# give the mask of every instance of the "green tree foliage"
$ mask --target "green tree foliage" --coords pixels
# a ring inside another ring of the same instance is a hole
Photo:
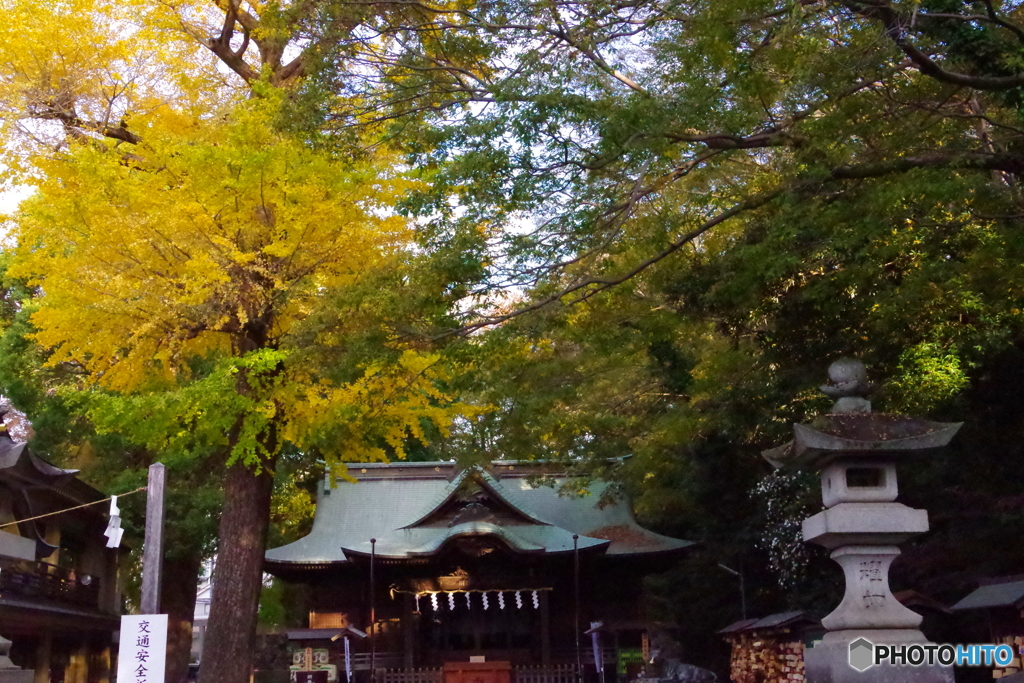
[[[769,567],[770,533],[815,498],[808,484],[775,487],[791,497],[772,509],[749,498],[767,472],[758,451],[788,439],[790,424],[827,410],[830,403],[815,390],[829,361],[845,354],[864,358],[881,387],[875,407],[968,422],[952,451],[904,474],[904,496],[932,508],[936,531],[906,555],[896,579],[950,598],[961,596],[976,575],[1013,572],[1023,558],[1000,539],[1019,515],[1021,410],[1012,397],[1024,346],[1021,174],[1024,10],[1018,2],[888,1],[557,2],[405,3],[401,14],[379,11],[328,26],[342,46],[326,58],[315,81],[336,92],[331,120],[340,130],[381,125],[430,185],[403,205],[429,220],[423,246],[438,258],[479,264],[480,276],[462,321],[468,330],[501,326],[478,342],[505,359],[488,366],[475,389],[498,409],[467,424],[450,447],[538,457],[634,454],[617,472],[649,522],[701,541],[724,557],[747,554],[747,566]],[[758,588],[764,610],[809,596],[825,607],[835,587],[799,584],[784,592],[772,576]],[[966,521],[983,514],[996,521],[967,532]]]
[[[0,297],[5,303],[0,319],[0,392],[32,417],[31,449],[63,467],[80,469],[79,477],[100,489],[115,494],[145,486],[148,465],[153,461],[153,454],[114,432],[98,432],[90,413],[96,411],[95,395],[82,389],[82,373],[67,365],[47,366],[48,353],[33,340],[36,328],[29,319],[38,306],[39,289],[6,274],[10,253],[0,251]],[[168,468],[169,484],[165,501],[165,573],[168,578],[162,587],[161,607],[170,617],[168,676],[175,681],[186,675],[190,656],[195,595],[202,562],[214,552],[221,499],[219,484],[222,469],[208,459],[209,467],[195,467],[194,459],[165,450],[161,455]],[[144,534],[145,496],[134,496],[121,500],[122,519],[129,543],[138,546]],[[141,571],[137,553],[126,557],[124,582],[127,608],[138,609]]]
[[[10,20],[3,28],[0,104],[10,174],[36,188],[11,222],[16,247],[11,273],[39,289],[29,320],[48,366],[72,368],[96,431],[123,435],[149,455],[192,465],[196,483],[209,473],[223,476],[217,564],[204,678],[222,683],[247,680],[275,468],[282,452],[293,447],[337,461],[400,457],[409,437],[425,441],[427,424],[442,432],[461,409],[439,386],[450,370],[429,343],[404,338],[375,305],[381,285],[416,281],[402,273],[413,259],[412,223],[390,209],[410,184],[385,150],[320,150],[302,114],[299,84],[321,46],[302,32],[313,5],[82,0],[43,7],[15,0],[4,6]],[[196,514],[209,511],[197,495]]]

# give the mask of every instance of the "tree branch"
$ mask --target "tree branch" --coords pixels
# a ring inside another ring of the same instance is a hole
[[[920,72],[943,83],[983,90],[1006,90],[1024,86],[1024,74],[1004,77],[990,76],[975,76],[949,71],[940,66],[926,54],[910,42],[898,12],[891,7],[887,0],[846,0],[845,6],[857,14],[881,21],[887,34],[900,49],[917,67]]]
[[[115,127],[105,123],[84,120],[73,113],[62,111],[52,107],[44,107],[42,111],[30,111],[29,116],[34,119],[59,121],[68,129],[93,132],[109,138],[118,140],[132,144],[137,144],[141,141],[140,137],[128,130],[124,124]]]
[[[938,168],[984,170],[995,170],[1012,173],[1024,172],[1024,157],[1007,154],[995,154],[975,152],[957,153],[937,153],[905,157],[879,162],[846,165],[833,168],[825,176],[807,177],[742,200],[729,209],[709,219],[693,230],[681,236],[653,255],[618,275],[601,277],[593,277],[581,280],[523,307],[501,315],[482,316],[480,320],[446,332],[437,337],[442,338],[454,335],[467,335],[477,330],[498,325],[528,313],[536,311],[574,295],[565,305],[581,303],[605,290],[629,280],[678,251],[711,229],[733,218],[766,205],[783,195],[815,189],[832,182],[865,179],[905,173],[920,168]]]

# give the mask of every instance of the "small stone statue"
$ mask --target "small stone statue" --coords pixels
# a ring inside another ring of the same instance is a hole
[[[652,636],[651,649],[651,671],[647,674],[648,680],[655,679],[664,683],[714,683],[718,678],[712,671],[681,662],[681,648],[679,643],[663,632],[657,632]]]

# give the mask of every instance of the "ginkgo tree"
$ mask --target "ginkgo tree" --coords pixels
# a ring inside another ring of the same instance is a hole
[[[118,430],[151,450],[195,454],[197,467],[223,467],[224,498],[213,599],[201,678],[222,683],[248,680],[275,461],[285,444],[316,451],[333,462],[401,456],[407,437],[423,437],[427,423],[443,433],[455,416],[473,411],[439,390],[451,370],[429,347],[398,338],[382,318],[385,288],[411,286],[403,271],[411,260],[412,226],[389,209],[409,186],[391,160],[379,154],[326,152],[284,126],[313,43],[286,59],[289,44],[300,45],[300,16],[289,7],[267,6],[267,20],[242,9],[239,4],[76,1],[47,6],[15,0],[2,3],[8,19],[0,37],[0,97],[8,174],[36,189],[11,220],[10,232],[17,245],[11,276],[25,278],[43,291],[32,319],[38,343],[50,351],[49,362],[77,369],[82,379],[78,390],[95,394],[93,420],[102,429]]]

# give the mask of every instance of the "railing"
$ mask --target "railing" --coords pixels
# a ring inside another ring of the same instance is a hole
[[[7,568],[0,570],[0,593],[14,597],[18,597],[47,600],[95,608],[99,606],[100,582],[97,577],[77,577],[72,573],[57,567],[39,563],[32,572],[14,568]],[[83,580],[88,580],[88,585],[83,584]]]
[[[556,661],[574,661],[577,656],[576,648],[554,648],[551,653],[551,657]],[[614,647],[609,646],[601,648],[602,660],[606,666],[614,664],[618,661],[618,655]],[[594,660],[593,648],[589,647],[581,647],[579,652],[581,663],[585,666],[593,666]]]
[[[513,683],[577,683],[576,665],[555,665],[553,666],[519,666],[513,668],[514,678]]]
[[[415,668],[411,669],[388,669],[384,670],[383,683],[442,683],[443,677],[443,672],[441,668]]]
[[[373,667],[378,670],[385,669],[397,670],[402,668],[404,664],[404,654],[401,652],[377,652],[374,657]],[[369,670],[371,657],[370,653],[364,652],[351,654],[351,661],[353,670]]]

